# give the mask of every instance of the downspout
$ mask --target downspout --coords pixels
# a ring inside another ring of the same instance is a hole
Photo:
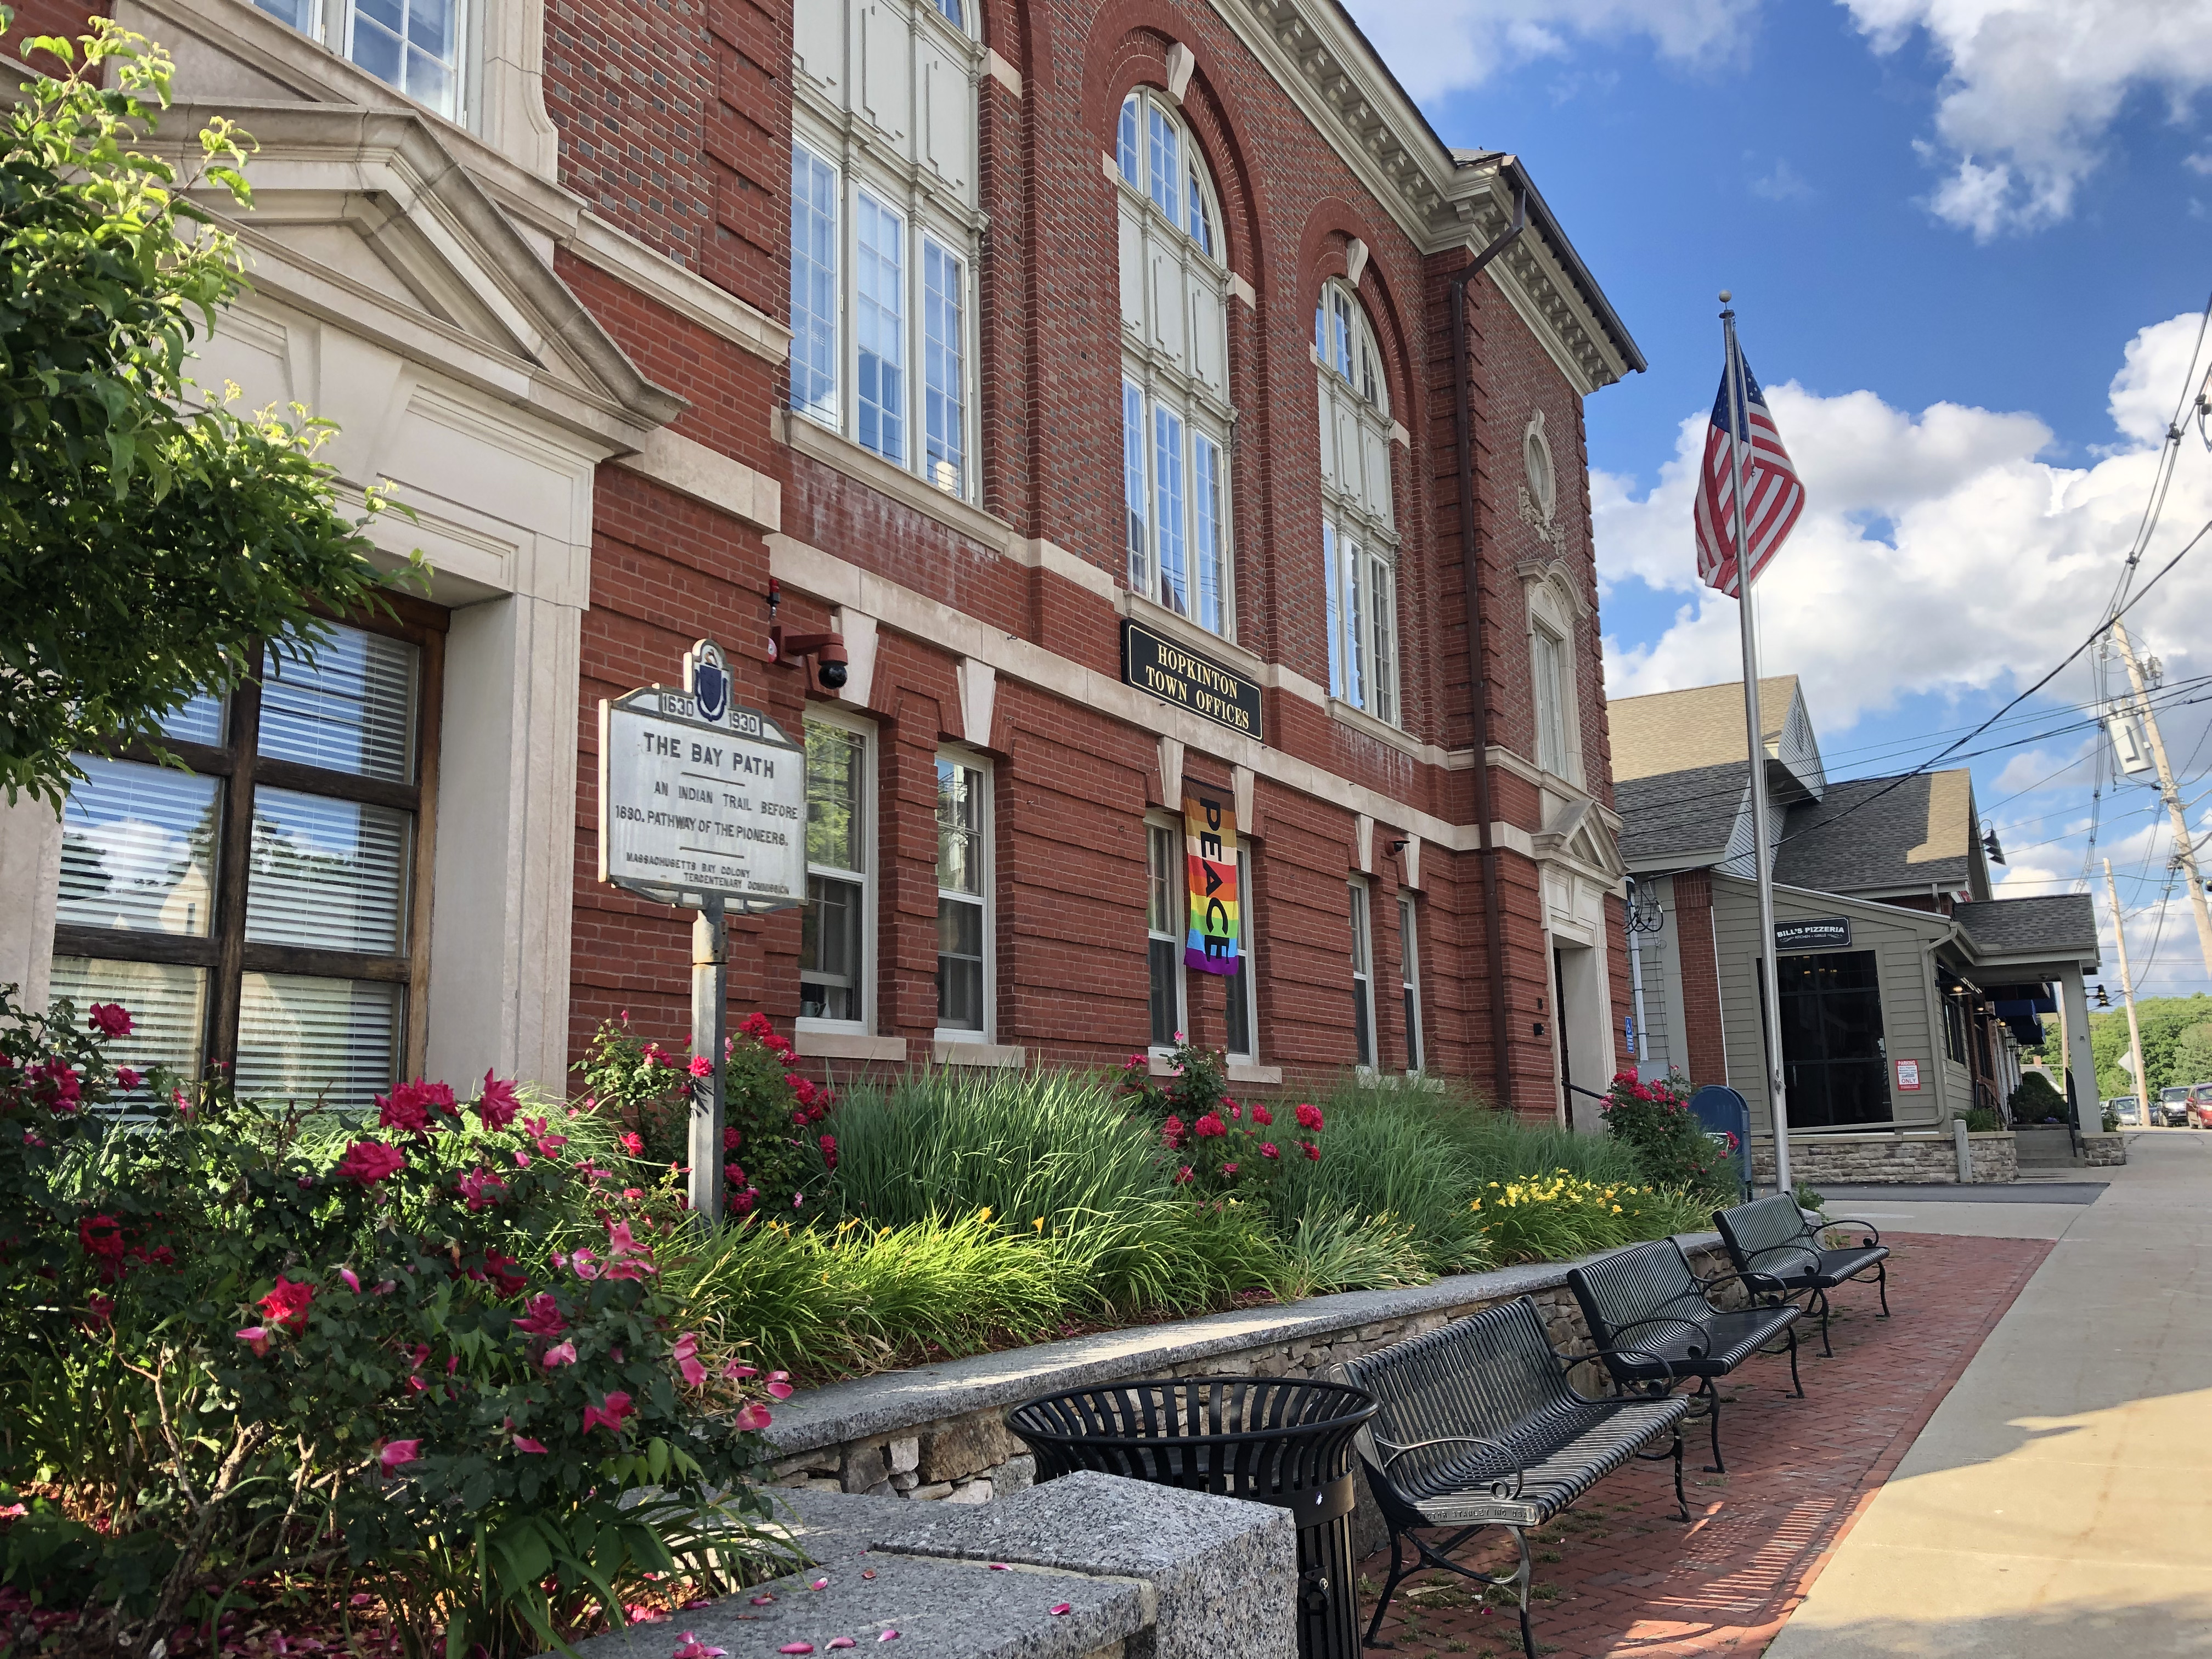
[[[1475,802],[1483,884],[1486,957],[1490,983],[1494,1077],[1498,1107],[1510,1111],[1513,1103],[1510,1056],[1510,1012],[1507,1006],[1503,913],[1487,757],[1490,735],[1489,702],[1485,670],[1483,586],[1476,537],[1468,362],[1466,329],[1467,289],[1486,267],[1518,238],[1526,227],[1527,192],[1516,191],[1515,213],[1510,227],[1449,279],[1450,314],[1459,517],[1468,631]],[[1549,990],[1553,977],[1547,963],[1543,981]]]

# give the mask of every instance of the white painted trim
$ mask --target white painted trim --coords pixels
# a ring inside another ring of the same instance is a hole
[[[1421,837],[1408,831],[1401,854],[1403,877],[1401,885],[1419,890],[1422,885],[1420,868]]]
[[[984,808],[979,829],[982,866],[980,895],[954,895],[962,902],[980,896],[981,913],[984,1026],[980,1033],[963,1028],[937,1028],[933,1036],[933,1060],[946,1064],[943,1050],[952,1049],[1014,1054],[1016,1060],[963,1060],[949,1063],[982,1065],[1020,1065],[1021,1049],[995,1047],[998,939],[995,888],[995,850],[997,799],[994,763],[987,756],[972,752],[963,744],[945,744],[937,750],[936,760],[970,768],[981,774],[984,783]],[[946,890],[935,884],[933,889],[941,902]]]
[[[1363,873],[1372,874],[1375,821],[1372,816],[1362,812],[1356,818],[1357,867]]]
[[[1228,1081],[1234,1084],[1261,1085],[1279,1085],[1283,1079],[1282,1067],[1279,1066],[1261,1065],[1231,1060],[1227,1062],[1226,1071]]]
[[[859,808],[862,832],[860,863],[856,871],[861,884],[861,1015],[858,1020],[811,1020],[803,1016],[794,1020],[794,1030],[866,1039],[877,1025],[878,956],[879,949],[879,795],[880,737],[878,724],[858,711],[837,702],[810,700],[803,710],[800,738],[805,742],[805,725],[811,722],[842,730],[861,738],[864,747]],[[811,856],[805,861],[810,878],[815,872]]]
[[[1229,286],[1231,293],[1249,308],[1256,310],[1256,292],[1252,283],[1242,275],[1232,270],[1229,274]],[[1118,179],[1118,168],[1115,168],[1115,176]]]
[[[878,629],[875,618],[846,607],[832,613],[832,630],[842,635],[848,655],[848,680],[842,690],[842,702],[856,709],[870,708],[873,678],[878,655]]]
[[[1247,838],[1256,832],[1255,775],[1252,768],[1244,764],[1232,767],[1232,779],[1239,835]]]
[[[794,1031],[794,1047],[802,1057],[837,1059],[903,1063],[908,1058],[908,1044],[903,1037],[869,1036],[836,1030],[817,1030],[800,1024]]]
[[[717,336],[778,365],[787,361],[791,335],[789,328],[586,210],[563,245],[580,259],[621,280]]]
[[[1023,1046],[940,1039],[932,1041],[932,1063],[942,1066],[983,1068],[1021,1069],[1026,1065],[1026,1049]]]
[[[1172,737],[1163,735],[1158,738],[1158,756],[1163,804],[1170,807],[1179,806],[1182,798],[1184,753],[1184,744]]]
[[[1410,449],[1410,433],[1401,422],[1394,419],[1391,424],[1389,435],[1392,441]]]
[[[1024,95],[1023,77],[1018,69],[994,49],[986,48],[983,58],[984,74],[1005,88],[1014,98],[1020,99]]]
[[[1187,44],[1178,41],[1171,45],[1167,54],[1167,89],[1170,97],[1180,106],[1182,102],[1195,67],[1195,54]]]
[[[0,801],[0,984],[16,984],[20,1006],[29,1012],[44,1012],[48,1003],[63,840],[62,817],[46,803],[26,793],[13,803]]]
[[[636,453],[615,458],[619,464],[672,489],[768,532],[781,526],[781,486],[779,482],[714,449],[664,427],[652,431]]]
[[[1345,281],[1351,289],[1356,291],[1370,258],[1370,250],[1363,239],[1352,237],[1347,240]]]
[[[1118,187],[1123,181],[1117,160],[1113,155],[1102,150],[1101,156],[1105,175],[1109,181]]]
[[[962,716],[963,740],[978,750],[990,748],[995,706],[995,671],[991,665],[965,657],[957,665],[956,678]]]

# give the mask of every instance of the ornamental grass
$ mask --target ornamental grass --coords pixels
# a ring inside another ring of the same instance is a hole
[[[1565,1260],[1697,1228],[1701,1219],[1694,1201],[1686,1195],[1639,1185],[1607,1183],[1579,1176],[1561,1167],[1547,1175],[1488,1182],[1468,1207],[1499,1264]]]

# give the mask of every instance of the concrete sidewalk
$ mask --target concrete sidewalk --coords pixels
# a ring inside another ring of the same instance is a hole
[[[2027,1659],[2212,1654],[2212,1134],[2154,1131],[2130,1133],[2130,1165],[2095,1172],[2112,1185],[2092,1205],[1864,1200],[1837,1206],[1890,1230],[2055,1239],[2055,1248],[1828,1563],[1804,1602],[1767,1650],[1768,1659],[1889,1659],[1893,1656]],[[1857,1387],[1881,1389],[1877,1372],[1857,1378]]]

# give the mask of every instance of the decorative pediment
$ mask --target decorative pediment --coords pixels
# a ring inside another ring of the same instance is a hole
[[[1586,797],[1576,797],[1563,803],[1532,841],[1539,864],[1554,860],[1569,863],[1612,885],[1627,873],[1620,853],[1617,833],[1597,803]]]
[[[551,269],[549,242],[528,235],[452,155],[431,123],[412,111],[291,101],[252,105],[226,100],[220,107],[179,106],[166,118],[160,137],[181,146],[218,112],[234,118],[258,146],[247,172],[254,190],[252,210],[239,213],[219,191],[197,196],[238,233],[257,295],[323,319],[427,368],[602,440],[609,453],[628,451],[684,408],[682,398],[649,382]]]

